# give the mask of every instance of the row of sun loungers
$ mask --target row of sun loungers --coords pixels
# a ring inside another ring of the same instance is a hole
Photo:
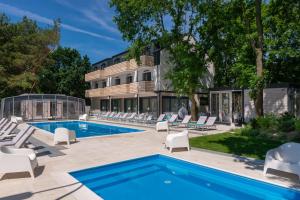
[[[98,119],[103,120],[120,121],[127,122],[131,122],[147,124],[154,124],[160,122],[167,122],[169,126],[182,127],[190,128],[203,129],[209,129],[216,128],[215,124],[216,118],[217,117],[213,117],[201,116],[199,117],[198,121],[191,121],[191,115],[186,115],[183,120],[178,120],[178,115],[176,114],[172,114],[172,115],[168,117],[167,114],[162,114],[156,119],[154,119],[153,115],[144,113],[139,114],[135,113],[131,113],[111,112],[104,112],[106,113],[101,113],[98,115]]]
[[[12,121],[5,118],[0,120],[0,174],[15,172],[19,172],[28,171],[31,175],[32,178],[34,178],[34,168],[38,166],[35,152],[31,149],[23,148],[28,140],[34,132],[35,128],[27,124],[17,124],[15,120]]]

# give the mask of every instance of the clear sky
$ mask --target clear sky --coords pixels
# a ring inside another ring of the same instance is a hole
[[[61,19],[61,46],[76,48],[82,55],[86,54],[90,59],[92,63],[124,51],[128,47],[128,43],[122,40],[121,34],[118,30],[112,19],[113,19],[114,10],[108,6],[108,0],[0,0],[0,13],[5,13],[14,22],[18,21],[25,15],[38,22],[39,25],[45,27],[53,24],[53,19]]]

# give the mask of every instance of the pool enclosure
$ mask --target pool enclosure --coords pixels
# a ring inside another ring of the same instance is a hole
[[[4,98],[1,101],[1,108],[0,117],[10,118],[10,116],[21,116],[25,121],[42,120],[47,120],[70,119],[78,119],[78,115],[85,113],[85,100],[80,98],[73,97],[60,94],[22,94],[22,95]]]

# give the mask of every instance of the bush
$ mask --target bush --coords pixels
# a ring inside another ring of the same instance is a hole
[[[246,136],[255,137],[259,135],[259,131],[256,129],[254,129],[251,125],[247,125],[243,128],[239,129],[241,135]]]
[[[263,117],[258,117],[256,118],[256,122],[257,124],[255,129],[258,129],[263,130],[268,132],[272,132],[276,131],[278,126],[278,122],[276,116],[274,115],[266,115]]]
[[[295,130],[295,120],[294,116],[288,113],[286,113],[282,115],[278,118],[278,129],[281,131],[286,132],[290,132]]]
[[[296,119],[295,122],[295,130],[298,132],[300,132],[300,119]]]

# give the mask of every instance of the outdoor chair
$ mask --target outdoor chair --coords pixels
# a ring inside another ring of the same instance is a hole
[[[159,131],[165,131],[169,132],[169,125],[168,121],[159,121],[161,122],[157,122],[156,125],[156,129],[157,133]]]
[[[173,123],[178,127],[187,127],[191,119],[191,115],[186,115],[183,120],[176,123]]]
[[[21,117],[15,116],[11,116],[10,120],[13,122],[18,124],[23,122],[23,118]]]
[[[88,115],[86,114],[82,114],[84,115],[79,115],[79,120],[87,121],[88,117]]]
[[[28,171],[33,179],[35,178],[34,174],[34,170],[38,165],[35,152],[31,149],[23,148],[19,149],[7,147],[5,146],[1,146],[0,149],[0,174],[20,172]]]
[[[13,146],[17,148],[21,148],[26,143],[30,136],[34,133],[35,129],[34,127],[27,125],[26,125],[19,129],[20,130],[11,140],[1,141],[0,142],[0,146]]]
[[[291,143],[286,143],[274,149],[269,150],[266,155],[264,167],[264,172],[263,170],[264,175],[266,175],[269,168],[278,170],[291,173],[298,175],[300,181],[300,159],[299,155],[300,149],[300,145],[299,143],[289,142]]]
[[[10,127],[6,130],[0,133],[0,140],[3,140],[10,137],[13,137],[11,136],[15,134],[13,134],[17,126],[17,125],[16,123],[12,123]]]
[[[57,128],[55,129],[54,138],[54,145],[58,144],[60,142],[66,142],[68,146],[69,148],[70,146],[70,142],[72,141],[76,142],[76,133],[73,131],[69,130],[65,128]]]
[[[169,134],[166,139],[165,145],[168,149],[169,148],[170,153],[175,148],[187,148],[189,150],[190,148],[189,143],[188,130],[185,130],[179,133],[173,134]]]

